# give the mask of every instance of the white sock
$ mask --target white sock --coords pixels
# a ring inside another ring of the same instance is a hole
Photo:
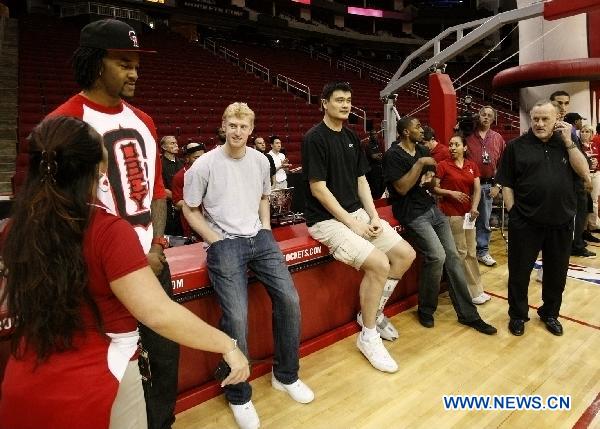
[[[385,305],[391,296],[393,292],[399,281],[399,279],[395,279],[389,278],[385,281],[383,293],[381,298],[380,301],[378,309],[379,312],[383,312]]]
[[[361,334],[363,340],[368,340],[375,337],[379,336],[379,335],[375,327],[373,328],[368,328],[365,326],[363,326]]]

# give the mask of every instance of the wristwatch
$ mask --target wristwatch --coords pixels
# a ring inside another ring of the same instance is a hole
[[[161,246],[163,249],[167,249],[169,247],[169,243],[167,239],[163,236],[159,237],[155,237],[153,238],[151,243],[152,245],[156,244]]]

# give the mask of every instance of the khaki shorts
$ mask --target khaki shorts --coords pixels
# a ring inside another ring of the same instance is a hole
[[[382,231],[378,237],[366,239],[359,236],[341,222],[336,219],[330,219],[314,224],[308,228],[309,234],[316,240],[328,247],[330,252],[335,259],[353,267],[358,270],[362,265],[374,248],[386,253],[404,239],[391,227],[387,221],[381,219]],[[370,218],[366,211],[362,208],[350,214],[353,218],[362,221],[366,223],[370,223]]]

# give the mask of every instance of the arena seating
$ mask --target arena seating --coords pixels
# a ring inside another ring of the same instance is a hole
[[[318,108],[318,96],[325,82],[340,78],[349,82],[353,85],[353,104],[366,111],[367,117],[377,129],[383,116],[383,106],[378,97],[383,84],[350,71],[336,68],[336,57],[331,62],[312,58],[308,53],[228,41],[216,43],[240,54],[237,64],[196,43],[187,42],[182,36],[166,30],[146,31],[141,38],[143,45],[157,50],[159,55],[143,55],[134,104],[152,116],[157,127],[158,136],[174,134],[182,146],[193,140],[204,142],[209,148],[215,145],[215,130],[219,126],[224,108],[233,101],[246,101],[257,114],[254,135],[266,137],[275,134],[280,135],[292,165],[300,164],[300,146],[304,133],[323,117]],[[20,21],[19,94],[19,119],[18,126],[19,150],[13,187],[18,186],[23,180],[27,163],[27,136],[33,127],[48,113],[76,92],[78,88],[73,79],[69,59],[77,45],[81,22],[31,15]],[[306,97],[291,94],[276,85],[277,73],[306,84],[311,88],[312,104],[307,103]],[[427,99],[402,90],[397,103],[399,112],[408,114]],[[240,67],[245,57],[270,69],[270,80],[264,79]],[[424,109],[416,115],[424,123],[428,122],[428,110]],[[360,122],[354,126],[362,138],[366,134]],[[500,129],[511,129],[503,123],[498,123]],[[53,43],[39,43],[50,39]]]

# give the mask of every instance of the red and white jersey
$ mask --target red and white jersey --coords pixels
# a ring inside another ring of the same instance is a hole
[[[150,250],[153,233],[150,208],[152,200],[167,198],[162,180],[162,168],[155,126],[152,120],[147,114],[125,102],[115,107],[107,107],[94,103],[78,93],[53,111],[49,116],[73,116],[79,118],[93,126],[99,134],[103,136],[103,141],[108,153],[109,163],[107,173],[110,184],[108,192],[103,185],[98,188],[98,198],[112,213],[125,219],[133,226],[146,253]]]

